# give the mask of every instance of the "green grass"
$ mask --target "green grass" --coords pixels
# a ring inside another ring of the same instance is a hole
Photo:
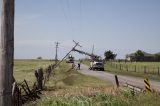
[[[72,70],[68,71],[71,67],[71,66],[65,63],[62,63],[59,68],[55,70],[54,75],[53,73],[49,81],[46,85],[47,87],[47,91],[44,92],[44,94],[47,93],[49,93],[49,95],[44,95],[42,96],[47,97],[52,96],[50,97],[59,96],[68,96],[88,94],[93,93],[99,91],[101,91],[101,89],[104,89],[111,86],[111,84],[105,81],[103,81],[94,77],[86,76],[79,73],[75,70]],[[91,91],[90,91],[91,89],[95,89]]]
[[[125,62],[127,63],[123,62],[110,62],[106,63],[109,64],[113,66],[114,67],[116,67],[117,64],[117,68],[120,68],[120,64],[122,68],[120,69],[125,70],[126,70],[127,67],[125,66],[128,66],[128,70],[131,71],[135,71],[135,65],[136,67],[136,72],[143,73],[144,73],[144,67],[146,67],[146,73],[154,74],[158,74],[158,66],[160,69],[160,62]]]
[[[98,79],[94,77],[86,76],[79,73],[75,70],[73,70],[67,71],[69,70],[71,66],[65,63],[62,63],[59,67],[55,69],[46,85],[45,90],[42,92],[41,99],[38,100],[33,102],[29,102],[24,105],[27,106],[159,106],[160,104],[160,95],[155,93],[148,93],[150,94],[141,93],[134,96],[128,91],[119,91],[121,90],[115,88],[109,83]],[[24,78],[31,83],[28,84],[31,86],[34,81],[34,70],[40,67],[44,68],[53,63],[53,62],[49,61],[29,60],[16,60],[15,63],[14,71],[14,75],[17,81],[21,82]]]
[[[39,102],[47,101],[47,98],[63,97],[67,97],[81,95],[86,95],[86,96],[94,94],[97,92],[110,92],[113,87],[111,84],[105,81],[103,81],[94,77],[86,76],[79,73],[75,70],[73,70],[67,71],[72,67],[64,62],[60,65],[60,66],[53,71],[49,80],[46,84],[45,89],[42,93],[41,98],[43,98],[37,101],[36,100],[36,105],[39,106]],[[40,67],[44,68],[44,69],[49,65],[53,63],[54,62],[49,61],[37,60],[15,60],[14,71],[14,76],[17,82],[19,83],[26,79],[30,87],[32,87],[33,83],[34,82],[35,82],[34,70],[38,69]],[[27,103],[26,106],[31,105],[33,105],[32,101],[31,103]]]
[[[71,97],[65,96],[59,97],[54,97],[50,98],[50,97],[43,98],[43,100],[37,103],[39,104],[36,105],[41,106],[159,106],[160,104],[160,95],[156,93],[150,94],[152,93],[145,93],[147,94],[141,93],[134,96],[129,92],[117,92],[117,93],[113,95],[114,94],[98,93],[97,93],[91,96],[80,95],[76,96],[69,96]]]
[[[126,62],[111,62],[113,63],[109,62],[106,62],[105,66],[105,70],[108,72],[114,73],[117,74],[127,75],[132,76],[146,78],[146,77],[153,80],[160,80],[160,75],[158,75],[158,69],[155,68],[158,68],[160,66],[160,62],[131,62],[133,63],[129,62],[125,63]],[[146,68],[146,74],[144,70],[144,69],[144,65]],[[120,63],[121,65],[121,71],[120,68]],[[127,69],[127,65],[128,67],[128,72]],[[136,69],[135,71],[135,67],[136,65]]]

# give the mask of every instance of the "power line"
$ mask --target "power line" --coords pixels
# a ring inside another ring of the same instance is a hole
[[[80,22],[80,34],[82,34],[82,0],[80,0],[80,18],[79,16]]]
[[[73,40],[74,38],[74,33],[73,35],[74,30],[73,21],[72,22],[71,8],[69,0],[58,0],[60,1],[60,5],[62,8],[63,13],[66,20],[69,26],[69,29],[71,30],[71,34]],[[65,1],[65,2],[64,3],[64,1]],[[65,8],[66,8],[66,9],[65,10]]]
[[[65,4],[64,6],[62,0],[58,0],[60,1],[60,6],[62,7],[62,11],[66,20],[68,24],[70,23],[66,12],[65,11],[65,6],[64,8]]]
[[[68,16],[70,20],[70,24],[72,25],[72,19],[71,14],[71,10],[69,2],[69,0],[67,0],[67,4],[68,12]]]

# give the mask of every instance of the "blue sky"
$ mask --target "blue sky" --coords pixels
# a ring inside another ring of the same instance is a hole
[[[15,10],[15,58],[35,58],[41,56],[44,58],[54,58],[55,52],[55,43],[56,41],[60,42],[58,53],[59,58],[63,57],[72,47],[74,44],[72,40],[78,41],[83,47],[78,49],[84,50],[88,52],[92,52],[92,46],[95,45],[95,53],[99,55],[103,56],[105,50],[111,50],[117,54],[117,58],[124,58],[126,54],[133,52],[139,49],[143,50],[147,52],[152,53],[160,52],[160,49],[158,45],[160,45],[160,0],[15,0],[16,7]],[[73,54],[77,58],[86,56],[73,53]]]

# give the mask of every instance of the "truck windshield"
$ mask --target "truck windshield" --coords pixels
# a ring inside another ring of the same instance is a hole
[[[96,65],[102,65],[102,63],[96,63]]]

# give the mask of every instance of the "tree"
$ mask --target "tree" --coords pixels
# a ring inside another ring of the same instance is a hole
[[[42,60],[42,57],[40,56],[36,58],[39,60]]]
[[[114,60],[116,58],[117,54],[114,54],[112,51],[108,50],[110,51],[105,51],[104,55],[105,57],[106,62],[107,61],[110,60]]]
[[[135,60],[138,61],[143,61],[144,59],[144,53],[140,50],[138,50],[135,54]]]

